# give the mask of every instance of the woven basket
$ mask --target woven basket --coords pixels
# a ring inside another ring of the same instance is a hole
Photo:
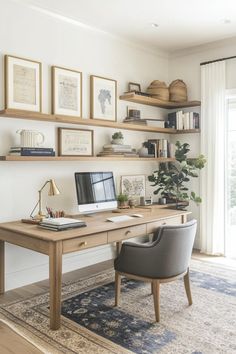
[[[183,102],[188,100],[187,93],[187,85],[181,80],[177,79],[172,82],[171,83],[169,87],[170,101],[177,102]]]
[[[154,80],[149,86],[147,89],[147,93],[149,93],[152,97],[165,101],[169,101],[169,90],[165,82],[163,82],[158,80]]]

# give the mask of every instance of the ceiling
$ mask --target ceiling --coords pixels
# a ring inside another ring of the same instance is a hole
[[[48,14],[56,14],[63,15],[59,18],[66,20],[71,19],[77,21],[77,25],[86,25],[112,34],[154,49],[160,49],[171,52],[196,46],[236,36],[236,0],[65,0],[19,0],[18,2],[34,5],[36,9],[45,9],[49,11]],[[152,23],[158,24],[157,28],[152,27]]]

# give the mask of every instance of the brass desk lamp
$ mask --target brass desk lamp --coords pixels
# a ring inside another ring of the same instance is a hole
[[[45,188],[47,184],[50,184],[48,195],[51,196],[59,195],[60,193],[59,189],[58,189],[56,184],[54,180],[53,179],[49,179],[51,180],[46,181],[42,187],[38,192],[39,193],[39,197],[38,201],[32,211],[30,215],[31,218],[34,219],[40,220],[45,216],[42,211],[42,192],[44,188]],[[36,216],[33,216],[33,214],[38,205],[39,208]]]

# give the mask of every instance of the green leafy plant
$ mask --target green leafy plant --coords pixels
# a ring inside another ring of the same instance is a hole
[[[115,139],[113,140],[118,139],[123,139],[124,137],[122,133],[123,132],[117,132],[112,135],[112,139]]]
[[[177,206],[180,201],[187,201],[192,200],[197,204],[201,203],[201,198],[196,195],[194,191],[189,192],[187,185],[191,178],[198,178],[198,171],[205,167],[206,160],[204,156],[200,154],[197,158],[191,159],[187,158],[187,155],[190,150],[190,145],[186,143],[182,144],[178,141],[176,143],[175,162],[165,163],[160,163],[159,170],[154,171],[152,175],[148,176],[148,180],[153,183],[152,186],[159,186],[154,192],[156,195],[160,193],[161,196],[175,201]]]
[[[121,194],[117,195],[117,201],[121,203],[129,201],[128,200],[128,195],[120,193]]]

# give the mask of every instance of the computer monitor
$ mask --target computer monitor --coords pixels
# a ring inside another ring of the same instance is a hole
[[[112,172],[75,172],[75,179],[79,212],[85,213],[96,212],[106,210],[116,209],[117,205],[116,194],[114,180]]]

